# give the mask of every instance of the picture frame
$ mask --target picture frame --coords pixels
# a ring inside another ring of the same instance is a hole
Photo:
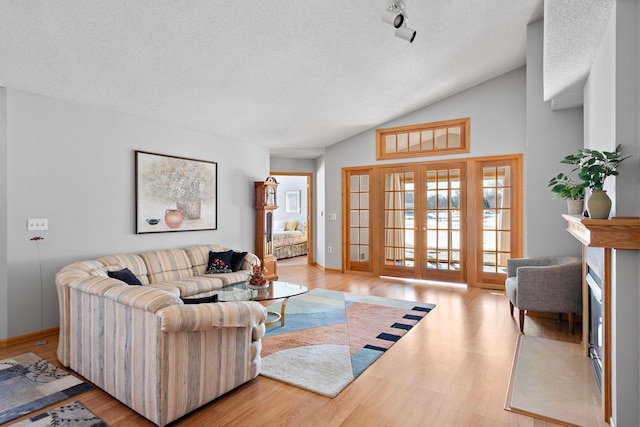
[[[135,157],[136,234],[206,230],[217,230],[217,166],[216,162],[167,155],[136,150]]]
[[[299,190],[293,190],[289,191],[285,191],[285,213],[300,213],[301,211],[300,201],[301,191]]]

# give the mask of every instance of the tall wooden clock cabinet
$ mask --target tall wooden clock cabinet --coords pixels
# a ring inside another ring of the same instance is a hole
[[[274,254],[273,241],[273,221],[274,211],[278,208],[277,203],[277,189],[278,183],[274,177],[269,177],[264,181],[254,182],[255,192],[256,225],[255,246],[256,255],[261,259],[262,265],[266,271],[264,274],[267,280],[277,280],[277,260]]]

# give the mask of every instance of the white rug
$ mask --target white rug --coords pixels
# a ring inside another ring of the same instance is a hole
[[[351,358],[348,345],[314,345],[297,347],[274,353],[262,359],[262,368],[261,375],[281,381],[320,394],[330,397],[334,397],[354,379],[351,362]],[[308,369],[309,360],[314,360],[314,369]],[[292,371],[296,372],[295,381],[290,381]]]

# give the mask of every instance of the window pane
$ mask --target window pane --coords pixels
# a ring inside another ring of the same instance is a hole
[[[350,248],[350,261],[353,262],[358,262],[359,253],[358,246],[359,245],[351,245]]]
[[[360,249],[360,260],[361,262],[365,262],[369,261],[369,247],[367,246],[362,246],[361,244]]]
[[[368,192],[369,190],[369,176],[367,175],[361,175],[360,178],[360,191],[363,192]]]
[[[385,141],[386,142],[385,149],[386,153],[395,153],[396,151],[396,139],[395,135],[387,135]]]
[[[445,129],[439,129],[435,130],[435,145],[437,149],[443,149],[447,147],[447,130]]]
[[[360,243],[363,244],[368,245],[369,243],[369,228],[360,228],[359,239]]]
[[[355,244],[359,243],[359,228],[351,228],[350,231],[350,242],[351,244]]]
[[[358,217],[359,219],[359,211],[355,210],[352,210],[350,214],[350,226],[355,227],[357,227],[359,224]]]
[[[459,148],[460,146],[460,127],[454,127],[448,129],[448,147],[451,148]]]
[[[419,151],[421,148],[420,133],[418,132],[411,132],[409,135],[409,150],[412,151]]]
[[[427,130],[429,131],[425,131],[421,132],[422,148],[422,150],[433,150],[433,131],[431,130]]]
[[[353,192],[357,192],[359,191],[359,187],[358,182],[359,184],[358,176],[351,176],[350,179],[350,191]]]
[[[367,193],[361,193],[360,196],[359,200],[361,209],[369,209],[369,194]]]
[[[356,193],[350,195],[350,208],[353,209],[358,209],[360,204],[360,198],[358,193]]]
[[[369,224],[369,211],[367,210],[361,210],[360,213],[360,219],[359,226],[363,227],[367,227]]]
[[[407,133],[397,134],[397,151],[400,152],[407,152],[408,150],[408,135]]]

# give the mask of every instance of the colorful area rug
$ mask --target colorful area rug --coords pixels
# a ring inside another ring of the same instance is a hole
[[[36,427],[109,427],[110,426],[106,423],[78,401],[75,401],[56,408],[17,423],[9,425],[12,427],[25,427],[27,426]]]
[[[436,306],[432,304],[407,301],[319,289],[314,289],[305,294],[290,298],[285,311],[285,325],[281,326],[279,322],[269,327],[262,341],[262,364],[261,375],[330,397],[336,396]],[[271,311],[280,312],[281,302],[266,307]]]
[[[37,410],[88,390],[93,387],[31,352],[0,361],[0,424]]]

